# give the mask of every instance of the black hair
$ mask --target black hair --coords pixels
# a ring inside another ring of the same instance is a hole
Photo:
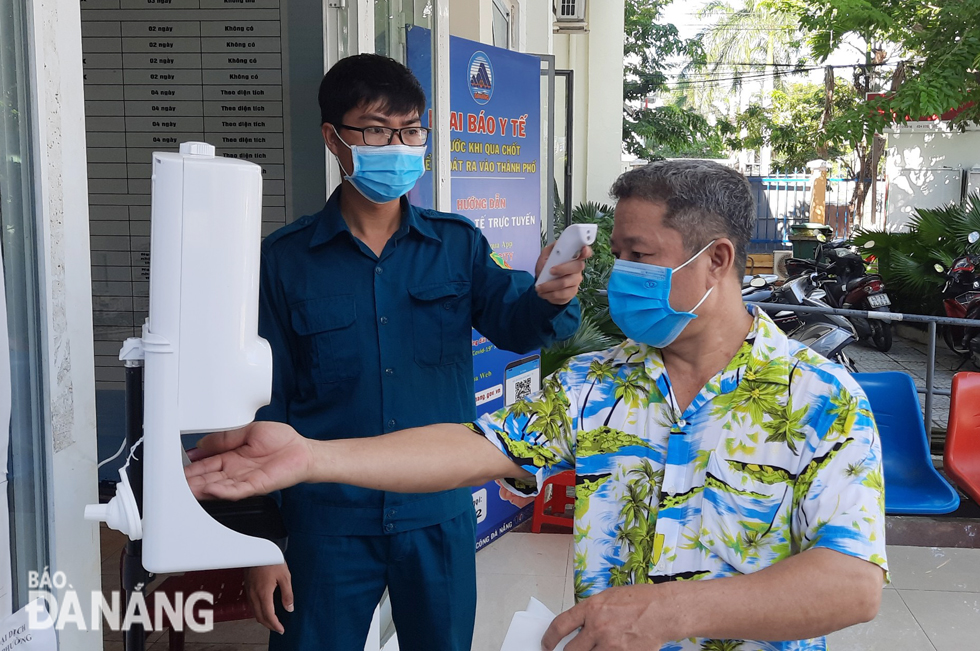
[[[425,94],[419,82],[408,68],[391,58],[374,54],[361,54],[341,59],[324,75],[319,88],[318,98],[321,114],[321,125],[327,123],[340,126],[345,114],[352,109],[362,105],[375,106],[383,113],[394,115],[406,115],[417,112],[420,117],[424,114],[426,102]]]
[[[675,159],[655,162],[625,173],[613,184],[611,194],[615,199],[639,198],[666,206],[663,224],[681,233],[684,246],[692,254],[703,248],[712,240],[720,236],[728,238],[735,247],[734,271],[741,277],[747,261],[747,249],[755,228],[756,215],[753,194],[746,178],[735,170],[721,164],[708,161]]]

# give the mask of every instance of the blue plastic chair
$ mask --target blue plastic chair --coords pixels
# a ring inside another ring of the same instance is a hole
[[[885,484],[885,509],[888,514],[942,514],[952,512],[959,507],[960,499],[958,493],[935,468],[931,459],[929,439],[925,429],[914,381],[908,374],[900,372],[882,372],[878,373],[857,373],[853,375],[867,394],[881,439]]]

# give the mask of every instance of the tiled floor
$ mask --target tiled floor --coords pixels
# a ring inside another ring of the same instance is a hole
[[[893,583],[885,589],[879,615],[874,621],[833,634],[828,638],[831,651],[973,651],[980,648],[980,549],[949,549],[891,546],[888,551]],[[564,534],[537,534],[512,532],[477,553],[479,601],[473,651],[498,651],[514,612],[524,609],[529,598],[534,596],[556,613],[573,605],[571,569],[571,536]],[[254,621],[218,624],[210,634],[187,634],[187,651],[257,651],[267,648],[268,633]],[[103,588],[108,591],[118,585],[118,561],[123,539],[103,527]],[[156,633],[150,636],[148,651],[167,651],[166,634]],[[106,651],[123,651],[119,633],[106,634]]]
[[[878,617],[870,623],[841,631],[829,636],[829,648],[834,651],[962,651],[980,649],[980,550],[889,547],[889,558],[892,570],[892,585],[886,588]],[[570,559],[566,570],[564,589],[546,580],[554,570],[553,559],[563,556],[570,558],[571,537],[567,535],[542,535],[513,533],[506,536],[478,556],[479,611],[473,651],[498,651],[513,612],[523,609],[529,597],[535,596],[555,611],[559,603],[564,609],[572,605]],[[484,561],[481,554],[494,555]],[[537,564],[535,558],[548,559]],[[522,592],[515,596],[519,585]]]

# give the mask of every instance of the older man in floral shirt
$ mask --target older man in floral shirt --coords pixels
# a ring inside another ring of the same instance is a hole
[[[609,282],[610,311],[629,339],[610,350],[576,357],[543,383],[542,393],[466,426],[434,425],[361,441],[309,442],[282,425],[261,423],[202,441],[208,457],[187,469],[192,488],[200,495],[236,498],[301,481],[338,481],[388,490],[416,492],[480,484],[492,478],[510,477],[515,491],[532,494],[548,476],[568,469],[576,472],[575,573],[578,605],[557,617],[542,642],[550,650],[570,631],[582,629],[566,651],[644,649],[720,651],[825,650],[825,634],[876,616],[886,575],[881,451],[870,407],[860,387],[843,369],[784,336],[764,314],[747,312],[741,301],[740,279],[755,218],[751,194],[743,176],[710,162],[657,162],[622,176],[612,190],[618,201],[611,244],[617,260]]]
[[[708,382],[687,409],[680,409],[659,350],[631,341],[601,353],[579,356],[546,380],[537,400],[519,403],[470,425],[535,477],[536,481],[512,480],[516,491],[532,492],[550,476],[568,469],[576,472],[575,545],[575,584],[577,601],[611,587],[692,579],[713,579],[748,574],[810,549],[829,549],[885,567],[882,469],[876,433],[868,401],[848,374],[787,337],[760,310],[746,339],[729,365]],[[699,639],[674,642],[663,649],[825,649],[823,639],[786,642],[727,642]]]

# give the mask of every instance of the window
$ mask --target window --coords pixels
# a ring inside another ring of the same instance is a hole
[[[409,26],[419,26],[431,29],[432,0],[375,0],[375,52],[394,58],[405,64],[406,31]]]
[[[493,5],[492,9],[493,13],[492,28],[493,46],[510,49],[512,44],[511,31],[512,13],[509,7],[505,3],[500,0],[493,0]]]
[[[37,244],[34,194],[30,95],[26,4],[21,0],[0,0],[0,228],[0,243],[5,281],[12,396],[9,441],[0,443],[8,474],[0,477],[0,531],[5,531],[9,508],[10,541],[0,537],[0,603],[10,594],[14,611],[26,604],[28,593],[28,571],[40,571],[50,564],[48,549],[47,499],[45,479],[46,448],[44,411],[42,405],[41,339]],[[0,438],[7,439],[8,433],[0,432]]]

